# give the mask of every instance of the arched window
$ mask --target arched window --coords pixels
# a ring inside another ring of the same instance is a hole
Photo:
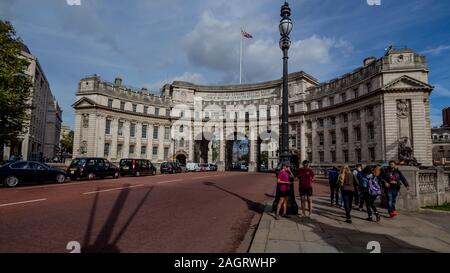
[[[184,141],[185,143],[184,138],[181,138],[179,142],[179,146],[182,147],[184,147]]]
[[[184,128],[182,124],[179,129],[179,131],[181,134],[184,130]]]

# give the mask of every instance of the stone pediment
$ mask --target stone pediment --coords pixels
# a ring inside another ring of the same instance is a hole
[[[74,109],[81,108],[85,108],[92,107],[96,106],[96,103],[90,99],[85,97],[84,97],[80,99],[73,104],[72,107],[76,108]]]
[[[431,91],[433,88],[431,85],[405,75],[389,83],[383,87],[383,90],[389,91],[410,90],[427,90]]]

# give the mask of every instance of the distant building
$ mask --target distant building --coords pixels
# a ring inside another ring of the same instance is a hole
[[[450,123],[449,125],[450,119],[450,107],[446,107],[448,108],[443,109],[442,114],[443,120],[443,124],[441,128],[431,128],[431,132],[433,147],[432,151],[433,159],[434,164],[439,165],[446,165],[450,164]]]
[[[446,107],[448,108],[443,109],[442,114],[443,119],[443,123],[442,127],[450,127],[450,107]]]
[[[31,76],[32,86],[29,102],[33,107],[28,112],[30,119],[27,123],[25,129],[25,133],[19,137],[19,142],[14,144],[10,147],[6,146],[3,151],[3,159],[8,159],[10,155],[21,156],[25,160],[41,160],[45,157],[50,158],[54,157],[59,150],[59,139],[62,117],[62,112],[50,89],[49,83],[37,58],[30,51],[26,45],[22,45],[21,57],[27,59],[30,64],[25,72],[27,75]]]
[[[69,135],[72,130],[69,126],[67,126],[63,125],[61,128],[60,136],[60,140],[61,140],[65,137]]]

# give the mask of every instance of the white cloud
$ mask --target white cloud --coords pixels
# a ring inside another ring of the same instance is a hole
[[[422,53],[425,54],[440,55],[443,51],[450,50],[450,45],[440,45],[440,46],[423,51]]]
[[[439,84],[437,84],[436,83],[435,88],[432,93],[432,96],[435,97],[445,97],[450,98],[450,90]]]
[[[193,65],[200,66],[224,73],[224,83],[236,83],[239,76],[240,23],[239,19],[235,21],[219,20],[210,13],[204,13],[195,28],[183,38],[183,45],[188,59]],[[281,77],[282,54],[277,41],[269,38],[275,36],[272,29],[276,29],[277,24],[256,18],[245,29],[253,35],[254,39],[244,39],[243,62],[243,78],[245,82],[254,82],[272,80]],[[289,63],[291,72],[300,70],[304,70],[312,74],[317,73],[321,76],[328,75],[330,71],[334,71],[337,61],[331,62],[333,54],[337,53],[346,55],[354,49],[346,40],[313,35],[303,40],[293,40],[289,52],[290,59]]]

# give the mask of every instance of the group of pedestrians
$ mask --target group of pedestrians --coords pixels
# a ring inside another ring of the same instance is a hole
[[[384,193],[386,197],[389,216],[393,217],[397,216],[396,201],[402,183],[409,191],[409,185],[406,179],[398,168],[395,161],[390,161],[388,167],[384,168],[378,165],[364,167],[359,163],[352,172],[348,165],[342,166],[338,168],[334,167],[328,172],[328,176],[330,187],[330,205],[345,208],[346,223],[352,223],[352,217],[351,212],[354,204],[362,212],[365,203],[368,217],[367,221],[380,221],[381,218],[375,203],[378,197]],[[310,217],[312,213],[312,208],[313,184],[315,175],[308,161],[304,160],[296,175],[299,181],[299,193],[301,201],[301,215]],[[286,215],[287,209],[287,205],[292,185],[295,179],[294,175],[287,164],[282,165],[278,175],[277,188],[280,198],[276,211],[276,218],[281,217],[290,218]],[[308,214],[305,213],[306,207]]]
[[[299,193],[301,201],[301,211],[303,216],[311,217],[312,212],[312,208],[313,184],[315,175],[313,170],[310,168],[309,161],[305,160],[302,163],[302,167],[298,168],[297,173],[297,177],[299,181]],[[287,204],[291,189],[291,185],[293,184],[295,179],[294,175],[287,164],[283,164],[278,175],[277,188],[280,198],[277,208],[276,213],[277,219],[278,217],[291,218],[286,214],[287,208]],[[305,211],[307,206],[308,215]],[[280,213],[281,209],[283,209],[281,216]]]
[[[368,221],[374,221],[373,215],[376,221],[380,221],[380,216],[375,203],[376,199],[384,193],[387,200],[388,213],[391,218],[397,216],[396,201],[402,183],[409,191],[409,185],[406,179],[398,168],[395,161],[390,161],[389,166],[384,169],[380,165],[363,167],[359,163],[352,172],[348,166],[341,166],[340,169],[333,167],[328,173],[330,188],[330,205],[336,205],[345,209],[346,219],[347,224],[352,222],[351,211],[354,203],[361,212],[365,203],[368,217],[367,218]]]

